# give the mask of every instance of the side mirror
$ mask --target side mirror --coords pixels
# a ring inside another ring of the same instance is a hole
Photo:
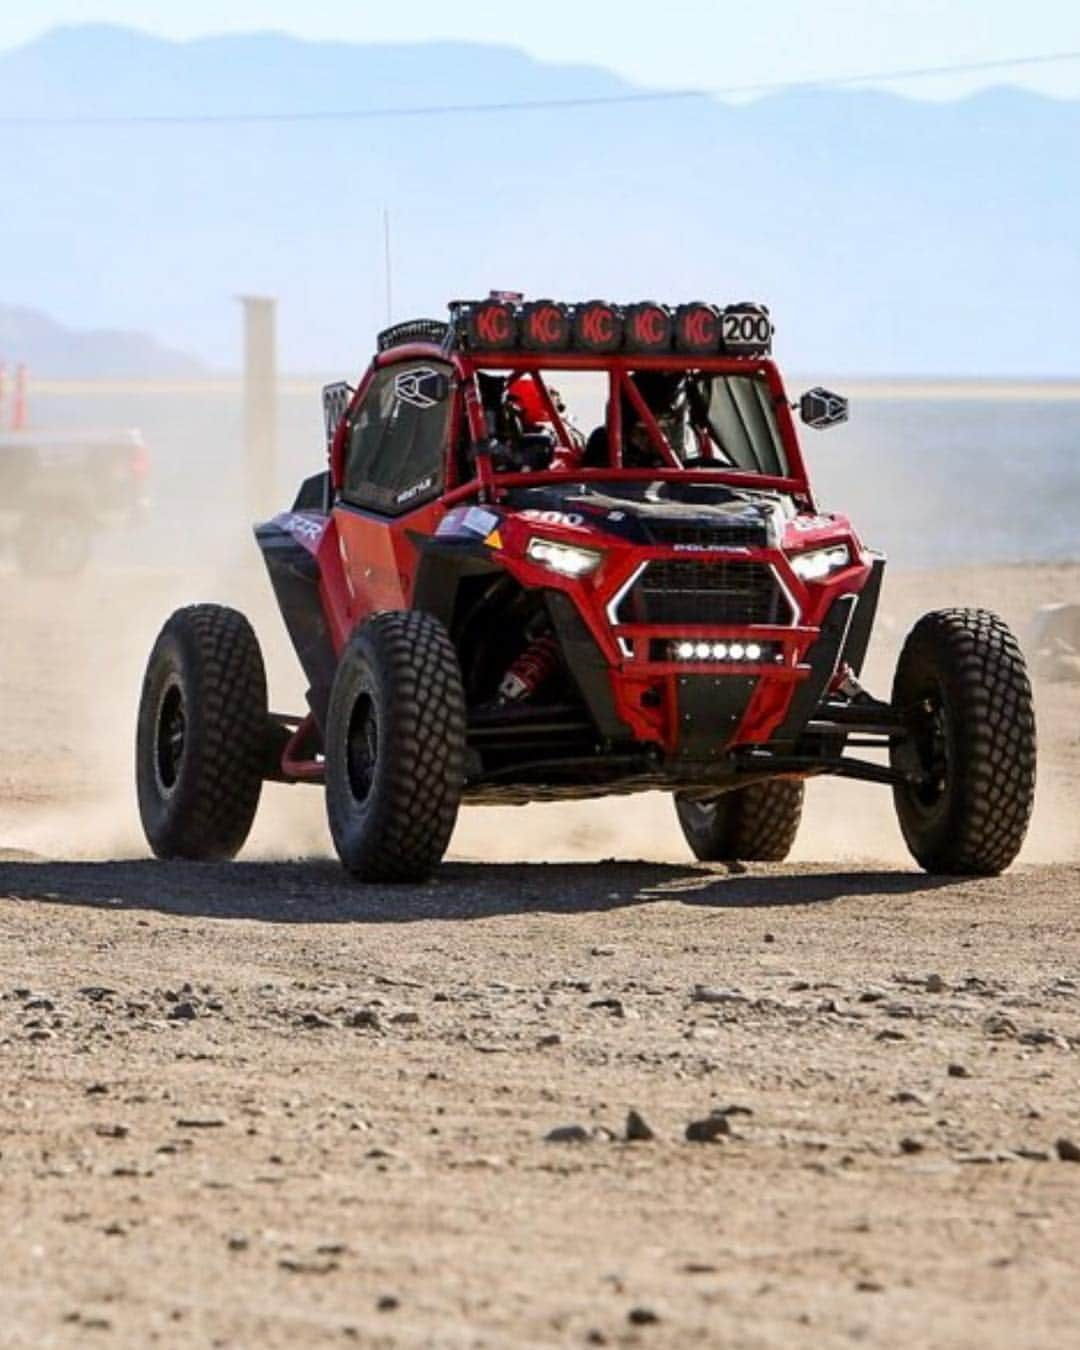
[[[324,419],[328,450],[331,448],[339,425],[347,411],[355,391],[351,386],[344,382],[338,382],[323,387],[323,401]]]
[[[798,405],[801,420],[807,425],[816,429],[824,429],[848,421],[849,405],[847,398],[817,386],[803,394]]]

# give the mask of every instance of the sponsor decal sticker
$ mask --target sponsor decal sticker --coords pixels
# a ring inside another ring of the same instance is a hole
[[[438,400],[429,392],[434,382],[438,381],[438,373],[430,368],[420,367],[399,373],[395,379],[395,396],[398,401],[420,409],[427,409],[435,406]]]
[[[396,504],[401,505],[413,500],[429,490],[434,486],[435,480],[434,475],[430,475],[398,493],[394,500]]]
[[[578,513],[570,513],[553,510],[543,510],[531,509],[521,512],[522,518],[541,524],[579,528],[586,526],[586,520],[584,516]]]

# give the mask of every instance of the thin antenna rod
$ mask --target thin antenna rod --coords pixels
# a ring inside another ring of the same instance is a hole
[[[393,300],[390,212],[388,208],[383,209],[384,242],[385,288],[386,310],[386,321],[389,326],[392,322]]]

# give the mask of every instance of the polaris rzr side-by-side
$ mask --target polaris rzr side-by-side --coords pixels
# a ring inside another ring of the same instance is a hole
[[[782,860],[796,838],[806,778],[826,774],[891,786],[905,842],[921,867],[939,873],[997,873],[1012,863],[1025,837],[1035,790],[1035,728],[1030,686],[1019,646],[1000,618],[982,609],[947,609],[924,615],[904,641],[888,702],[871,696],[859,683],[885,567],[844,516],[819,510],[807,475],[788,398],[771,353],[772,321],[760,305],[562,304],[495,292],[488,300],[452,303],[448,322],[422,319],[386,330],[359,386],[332,385],[324,392],[329,468],[304,482],[292,509],[255,528],[276,596],[310,689],[303,717],[270,713],[260,645],[243,615],[213,604],[180,609],[166,622],[149,659],[138,718],[137,773],[141,821],[160,858],[228,859],[245,843],[265,781],[323,783],[332,838],[344,866],[368,882],[422,879],[442,860],[461,803],[519,803],[669,790],[690,848],[700,860]],[[607,388],[604,421],[586,437],[552,383],[568,372],[589,372]],[[799,404],[803,422],[824,427],[847,417],[845,400],[815,388]]]

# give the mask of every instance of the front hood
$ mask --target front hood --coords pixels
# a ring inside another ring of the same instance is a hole
[[[792,509],[790,499],[778,493],[696,482],[614,482],[570,483],[511,489],[505,496],[504,506],[523,518],[541,523],[581,526],[613,535],[644,545],[660,544],[682,550],[712,547],[777,547]]]

